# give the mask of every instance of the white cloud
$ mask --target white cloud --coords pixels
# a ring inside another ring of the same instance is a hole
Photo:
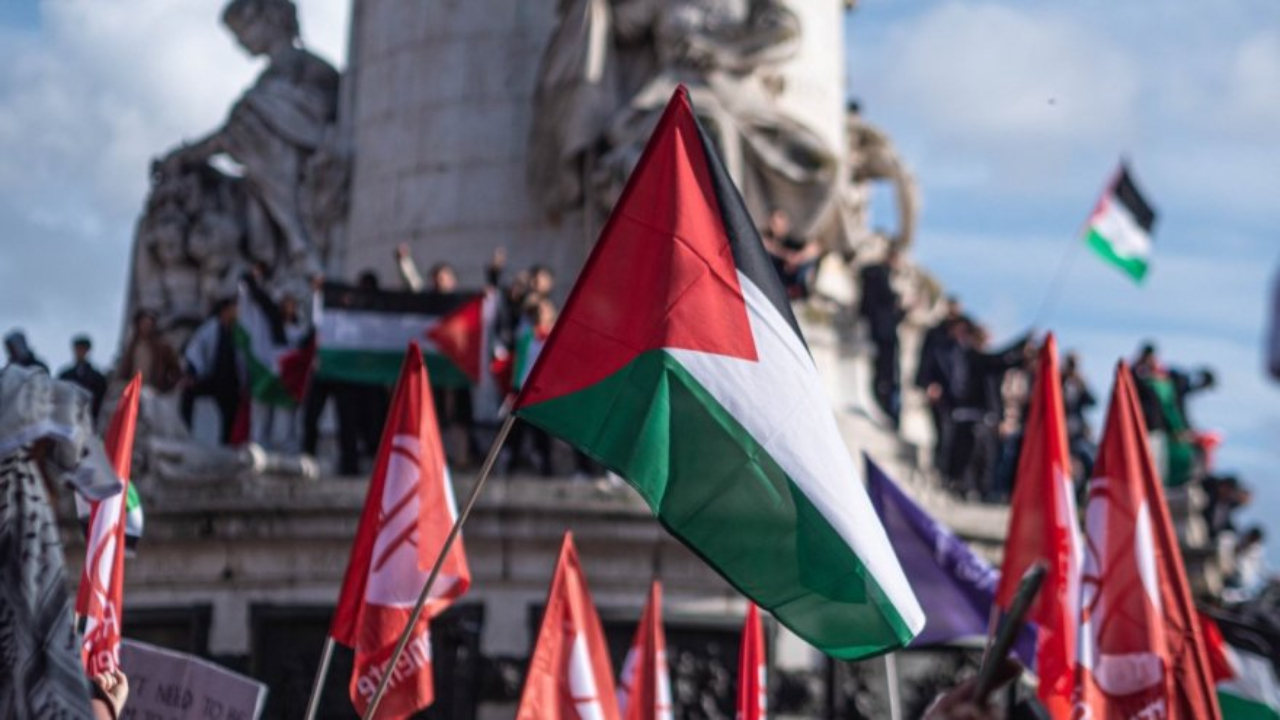
[[[260,65],[246,56],[218,20],[225,0],[44,0],[38,27],[0,29],[0,157],[0,224],[5,230],[0,257],[0,327],[25,326],[36,348],[56,363],[66,358],[66,338],[77,331],[89,331],[98,339],[99,361],[108,360],[116,339],[134,223],[145,196],[150,159],[185,139],[195,138],[217,126],[238,94],[252,81]],[[345,60],[349,0],[301,0],[299,10],[305,40],[314,51],[340,64]]]

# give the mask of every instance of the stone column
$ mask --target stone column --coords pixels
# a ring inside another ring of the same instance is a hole
[[[476,287],[494,247],[507,246],[513,269],[537,262],[550,264],[566,281],[576,275],[588,244],[580,214],[570,214],[557,227],[550,224],[529,198],[524,186],[526,149],[537,63],[555,20],[554,0],[356,0],[353,9],[351,72],[355,73],[354,117],[356,152],[349,237],[343,269],[349,277],[367,268],[375,269],[386,287],[398,285],[392,252],[399,242],[409,242],[422,268],[441,260],[456,265],[462,285]]]

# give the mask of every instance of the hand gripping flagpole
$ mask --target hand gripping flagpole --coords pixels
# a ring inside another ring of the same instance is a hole
[[[508,412],[483,464],[478,479],[443,544],[439,554],[423,586],[414,609],[391,656],[385,666],[385,670],[363,716],[363,720],[372,720],[389,685],[393,669],[403,653],[423,610],[433,584],[442,570],[443,564],[478,498],[517,417],[512,410],[513,403],[508,403],[505,408]]]

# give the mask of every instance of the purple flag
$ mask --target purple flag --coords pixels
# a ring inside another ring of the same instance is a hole
[[[910,646],[917,647],[955,643],[981,643],[985,639],[999,574],[988,562],[975,553],[946,527],[931,517],[894,483],[869,457],[865,455],[867,491],[914,592],[925,613],[926,625]],[[1015,654],[1029,668],[1035,656],[1035,632],[1028,627],[1015,645]]]

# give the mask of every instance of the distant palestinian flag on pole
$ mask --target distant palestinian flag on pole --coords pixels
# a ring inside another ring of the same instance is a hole
[[[683,87],[672,97],[521,392],[515,408],[519,417],[564,439],[629,481],[646,501],[661,523],[738,589],[806,641],[838,659],[861,659],[906,645],[926,621],[859,479],[859,472],[839,432],[823,382],[796,323],[786,295],[743,202],[696,117]]]
[[[319,364],[317,378],[358,383],[390,385],[396,381],[407,344],[413,341],[421,347],[433,387],[469,388],[480,376],[484,346],[483,294],[476,292],[439,293],[369,290],[336,283],[325,283],[318,299],[316,314]]]
[[[1098,202],[1089,219],[1086,231],[1086,242],[1100,257],[1114,265],[1137,282],[1141,282],[1147,274],[1152,250],[1152,232],[1157,214],[1140,192],[1132,178],[1126,165],[1122,164],[1114,178]]]

